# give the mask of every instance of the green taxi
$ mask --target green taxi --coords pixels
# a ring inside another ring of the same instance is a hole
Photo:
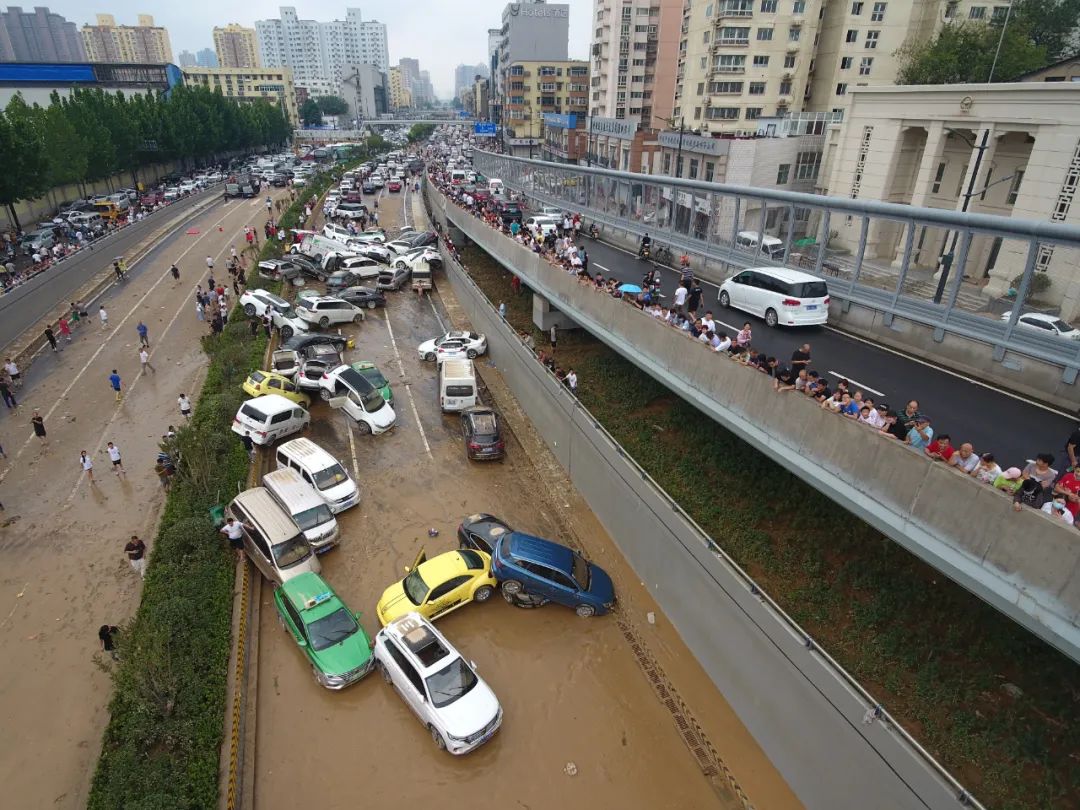
[[[347,608],[328,583],[315,573],[304,573],[286,581],[274,591],[274,600],[281,623],[307,657],[317,682],[328,689],[339,690],[361,679],[372,670],[374,663],[371,641],[358,620],[360,614],[354,614]]]
[[[378,390],[379,390],[386,403],[392,406],[394,401],[394,397],[389,382],[375,364],[369,361],[352,362],[351,367],[360,374]]]

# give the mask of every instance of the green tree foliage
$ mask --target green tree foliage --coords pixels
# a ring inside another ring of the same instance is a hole
[[[1028,30],[1032,41],[1037,45],[1045,48],[1048,61],[1052,62],[1068,57],[1077,51],[1077,43],[1080,39],[1080,0],[1014,0],[1009,26],[1013,25],[1014,21],[1018,22]]]
[[[17,94],[0,113],[0,152],[5,158],[4,172],[0,172],[0,204],[12,205],[21,200],[36,198],[55,185],[97,180],[171,158],[186,161],[208,160],[229,151],[285,143],[292,130],[281,108],[266,101],[240,105],[208,87],[174,87],[169,95],[113,94],[97,89],[77,89],[63,99],[54,92],[48,107],[30,106]]]
[[[305,126],[319,126],[322,122],[322,112],[318,103],[315,99],[309,98],[304,102],[299,111],[300,119]]]
[[[435,131],[435,125],[429,123],[425,124],[418,123],[413,125],[410,129],[407,137],[410,143],[426,140]]]
[[[348,111],[348,106],[346,101],[342,97],[329,95],[331,96],[319,96],[316,101],[321,112],[325,115],[345,115]]]
[[[1024,20],[1013,18],[1009,23],[1001,40],[1001,26],[972,22],[946,25],[933,39],[903,48],[898,52],[902,67],[898,74],[897,85],[922,84],[986,83],[989,78],[1000,38],[1001,46],[993,76],[995,82],[1011,81],[1023,73],[1043,67],[1050,62],[1046,47],[1037,43]]]

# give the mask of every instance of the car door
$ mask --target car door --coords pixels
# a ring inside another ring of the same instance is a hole
[[[393,662],[393,666],[387,668],[391,675],[391,683],[409,707],[426,727],[428,710],[426,694],[422,680],[414,667],[393,639],[387,637],[386,644],[387,651]]]
[[[746,289],[747,281],[750,275],[749,271],[744,271],[732,277],[726,288],[728,292],[731,306],[737,308],[743,308],[746,295]]]
[[[472,422],[468,413],[462,413],[461,418],[462,433],[466,444],[471,440],[473,431],[472,428]]]
[[[307,642],[303,623],[295,609],[286,597],[282,597],[281,603],[284,607],[284,611],[283,622],[286,628],[300,646],[306,646]]]
[[[291,411],[283,411],[271,417],[268,433],[267,440],[271,441],[289,433],[288,424],[291,418]]]
[[[273,561],[269,543],[257,528],[245,529],[245,533],[251,544],[245,543],[245,549],[256,566],[265,577],[273,581],[279,581],[280,578]]]
[[[267,387],[271,393],[281,393],[283,387],[282,382],[279,378],[271,377],[266,382]]]
[[[552,570],[547,566],[528,561],[520,561],[520,565],[528,574],[525,590],[529,593],[540,595],[551,599],[553,591],[553,584],[551,578]]]
[[[468,595],[468,585],[472,580],[472,576],[462,575],[450,579],[432,589],[427,596],[426,603],[429,608],[429,618],[436,618],[464,604]]]
[[[578,602],[578,588],[575,582],[571,578],[561,571],[550,569],[551,594],[553,599],[560,602],[572,604]]]
[[[747,278],[743,286],[743,303],[741,308],[752,314],[758,315],[762,315],[764,310],[763,301],[765,291],[762,287],[759,275],[753,271],[746,271]]]

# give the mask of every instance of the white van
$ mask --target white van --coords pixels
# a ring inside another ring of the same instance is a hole
[[[741,249],[753,251],[759,249],[761,253],[776,261],[782,261],[784,254],[784,243],[776,237],[768,235],[763,236],[758,232],[743,231],[736,234],[736,246]]]
[[[257,487],[241,492],[226,508],[226,516],[234,518],[244,529],[243,543],[245,552],[263,575],[275,583],[280,584],[303,573],[321,573],[321,565],[310,544],[293,520],[273,499],[265,488]]]
[[[505,191],[505,187],[502,180],[497,178],[490,178],[488,182],[488,190],[493,197],[501,197]]]
[[[474,406],[478,404],[477,387],[473,361],[466,359],[446,359],[439,368],[439,404],[442,412],[458,412]]]
[[[460,185],[467,182],[467,173],[461,169],[455,169],[451,171],[451,185]]]
[[[291,468],[297,471],[303,480],[312,485],[334,515],[359,503],[359,490],[342,465],[328,452],[307,438],[300,438],[284,443],[276,449],[276,459],[277,469]]]
[[[248,432],[254,443],[260,445],[269,445],[278,439],[304,429],[310,424],[310,415],[303,407],[278,394],[268,394],[244,402],[234,418],[231,428],[233,432],[242,436]]]
[[[319,233],[310,233],[305,235],[298,245],[294,245],[290,250],[295,253],[299,253],[312,258],[318,262],[322,260],[323,256],[329,253],[353,253],[348,244],[342,240],[330,238]]]
[[[297,470],[290,467],[270,472],[263,476],[262,484],[281,508],[291,516],[317,554],[323,553],[336,545],[340,537],[340,530],[334,514],[312,485],[305,481]]]
[[[743,270],[720,285],[719,300],[722,307],[733,307],[763,318],[769,327],[822,325],[827,323],[830,300],[826,281],[807,273],[782,267],[760,267]]]

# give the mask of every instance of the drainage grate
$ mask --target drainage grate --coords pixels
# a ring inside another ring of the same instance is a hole
[[[744,810],[755,810],[733,774],[721,758],[690,711],[629,622],[620,617],[618,624],[633,653],[660,702],[667,708],[681,737],[695,758],[704,776],[711,781],[719,796],[730,801],[737,801]]]

